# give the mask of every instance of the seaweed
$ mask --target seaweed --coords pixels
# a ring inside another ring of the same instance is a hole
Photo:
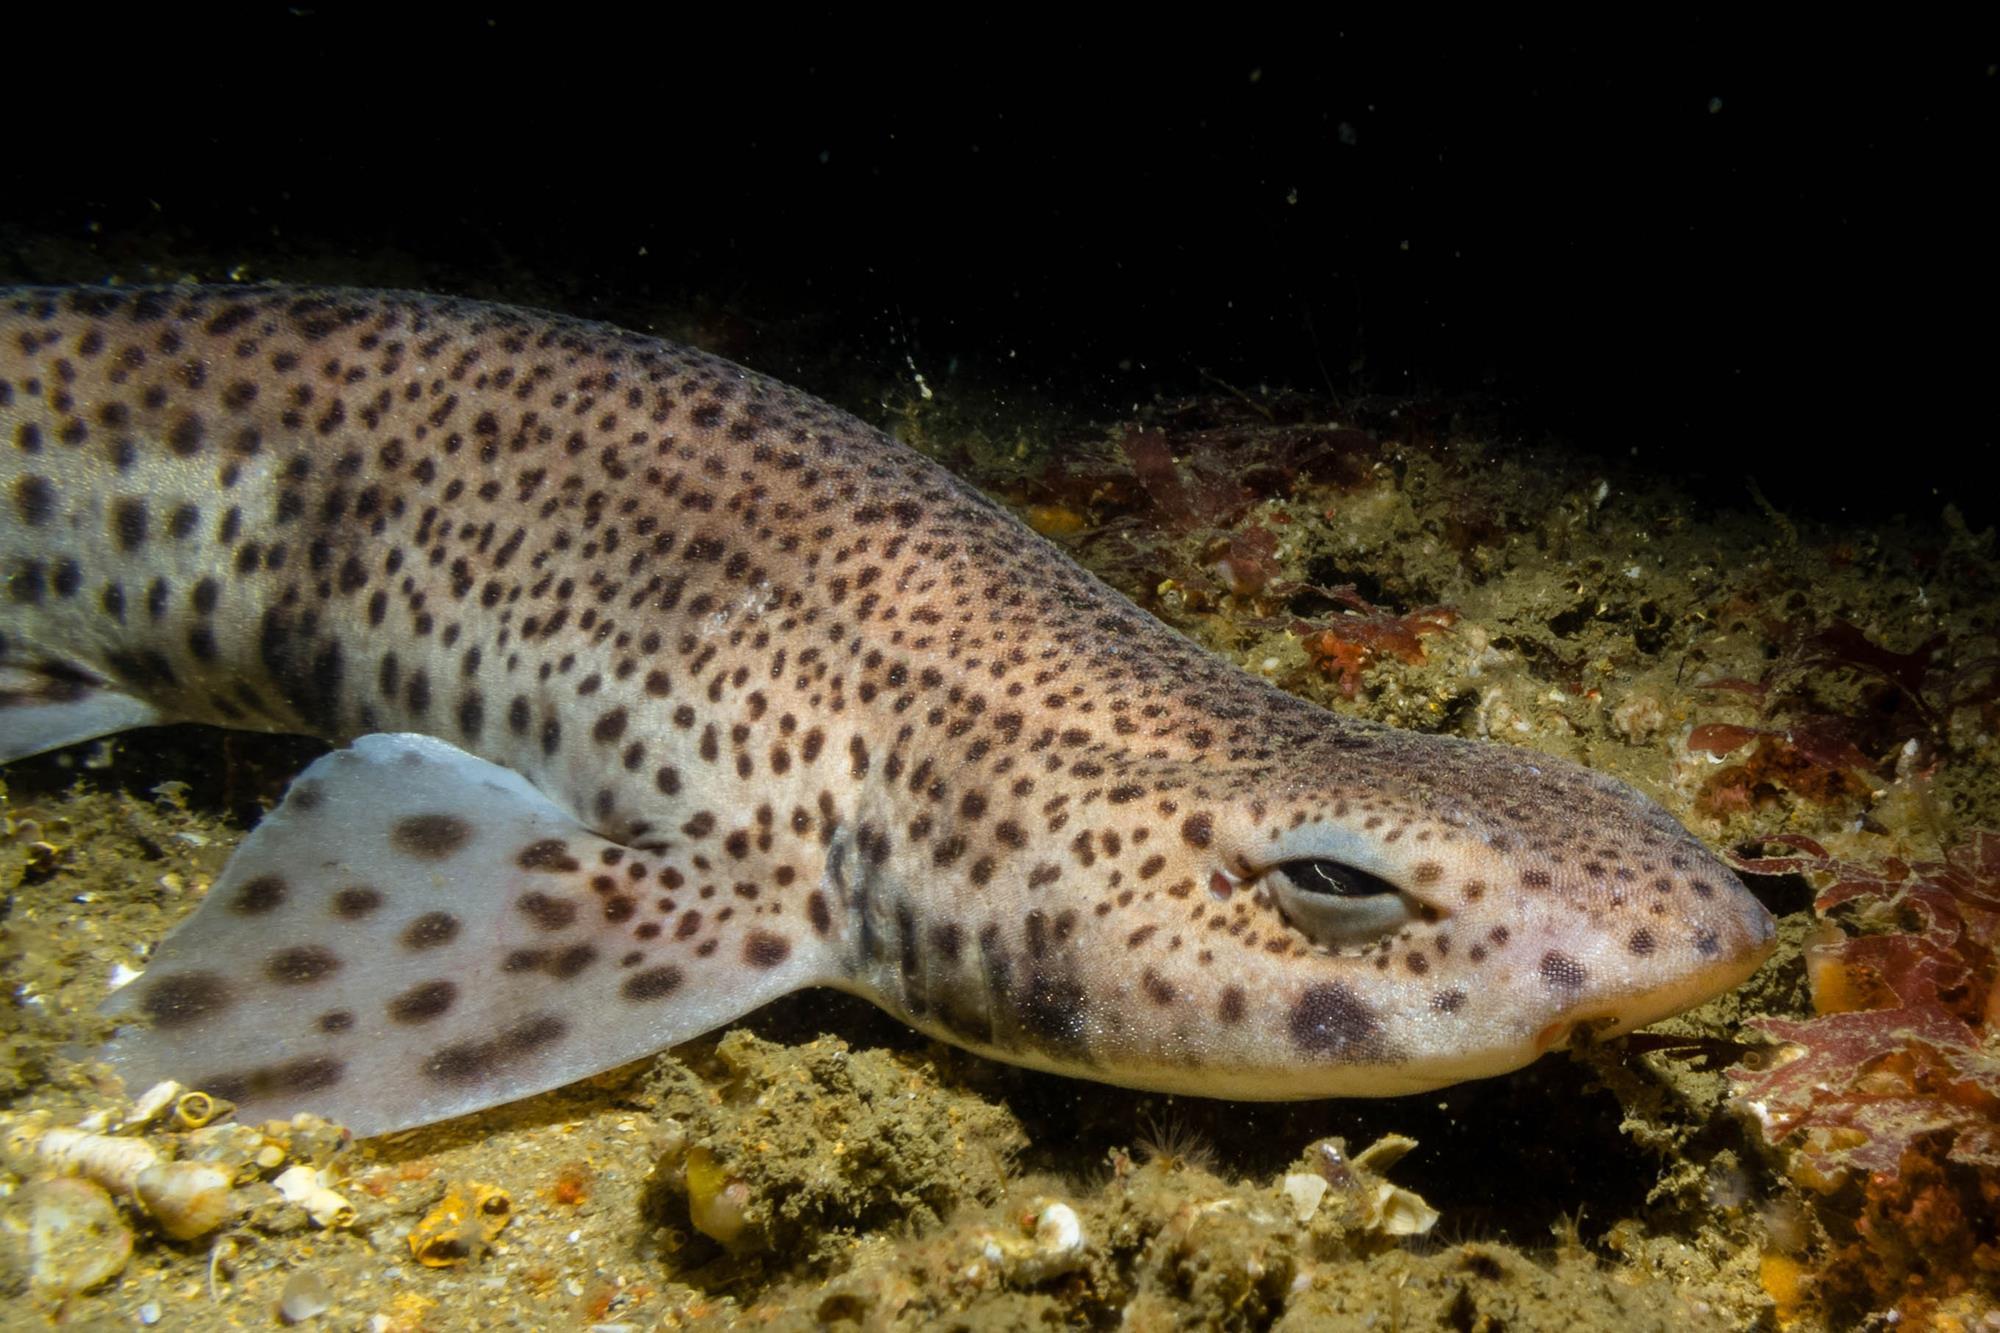
[[[1338,674],[1341,695],[1352,698],[1357,690],[1361,672],[1385,655],[1415,666],[1426,660],[1422,638],[1449,628],[1457,619],[1457,611],[1443,606],[1424,607],[1399,616],[1378,607],[1361,596],[1351,584],[1316,591],[1350,608],[1347,614],[1326,623],[1298,621],[1292,627],[1310,658],[1327,676]]]
[[[1843,908],[1866,932],[1852,935],[1828,922],[1805,954],[1815,1016],[1807,1019],[1761,1018],[1745,1026],[1778,1045],[1728,1071],[1735,1104],[1759,1127],[1768,1144],[1788,1150],[1788,1175],[1814,1195],[1826,1243],[1812,1282],[1831,1317],[1891,1305],[1905,1319],[1937,1314],[1940,1302],[1974,1293],[1989,1300],[2000,1286],[2000,1052],[1994,1044],[2000,1009],[1995,949],[2000,940],[2000,833],[1980,832],[1936,862],[1885,861],[1873,867],[1837,860],[1811,840],[1796,836],[1774,839],[1799,854],[1742,862],[1752,873],[1804,873],[1826,883],[1814,905],[1823,914]]]
[[[2000,935],[2000,833],[1980,832],[1936,862],[1907,863],[1894,857],[1875,868],[1834,860],[1816,842],[1797,836],[1774,839],[1803,854],[1744,862],[1752,873],[1807,873],[1832,879],[1814,903],[1821,914],[1849,904],[1894,928],[1856,936],[1841,932],[1808,950],[1808,971],[1817,1017],[1801,1020],[1761,1018],[1748,1027],[1781,1042],[1777,1057],[1762,1068],[1731,1069],[1737,1103],[1750,1111],[1774,1145],[1800,1135],[1802,1153],[1822,1176],[1856,1169],[1893,1179],[1914,1144],[1936,1135],[1951,1161],[2000,1168],[2000,1055],[1984,1048],[2000,1013],[1994,950]]]
[[[1888,649],[1848,620],[1838,619],[1821,626],[1806,620],[1770,622],[1764,627],[1777,655],[1770,670],[1757,682],[1733,677],[1704,682],[1700,688],[1737,694],[1758,705],[1758,725],[1718,722],[1694,727],[1686,748],[1719,756],[1748,751],[1741,759],[1717,770],[1704,783],[1695,803],[1702,812],[1719,818],[1770,804],[1782,791],[1821,805],[1865,802],[1891,767],[1900,761],[1925,771],[1954,750],[1952,722],[1961,709],[1978,710],[1981,734],[1990,733],[2000,714],[2000,657],[1984,656],[1955,664],[1939,658],[1947,637],[1937,633],[1906,653]]]
[[[1719,723],[1704,724],[1691,730],[1686,742],[1687,750],[1723,756],[1754,745],[1746,759],[1717,770],[1703,785],[1696,801],[1697,810],[1718,817],[1764,805],[1780,788],[1821,804],[1830,804],[1844,797],[1867,797],[1872,787],[1866,776],[1877,764],[1857,745],[1853,728],[1845,718],[1811,713],[1781,728]]]

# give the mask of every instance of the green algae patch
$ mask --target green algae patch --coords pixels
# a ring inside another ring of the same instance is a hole
[[[1413,1328],[1486,1329],[1615,1329],[1631,1333],[1681,1333],[1742,1328],[1755,1318],[1750,1311],[1725,1308],[1714,1292],[1697,1287],[1679,1288],[1628,1269],[1606,1265],[1579,1251],[1566,1252],[1543,1264],[1505,1246],[1471,1244],[1432,1254],[1399,1253],[1375,1264],[1317,1269],[1270,1328],[1276,1333]]]
[[[1009,1160],[1028,1140],[1008,1110],[941,1083],[923,1060],[882,1050],[856,1052],[833,1036],[787,1047],[738,1029],[722,1037],[705,1060],[662,1059],[650,1087],[659,1104],[660,1147],[651,1208],[666,1228],[686,1227],[690,1240],[721,1244],[738,1261],[822,1269],[845,1258],[861,1234],[929,1229],[958,1207],[995,1201],[1006,1187]]]
[[[1536,1255],[1499,1243],[1444,1244],[1412,1238],[1410,1200],[1380,1174],[1408,1141],[1391,1138],[1350,1158],[1334,1139],[1314,1143],[1284,1173],[1253,1179],[1226,1179],[1198,1164],[1159,1158],[1137,1165],[1123,1151],[1111,1154],[1109,1177],[1082,1187],[1046,1178],[1015,1181],[997,1203],[958,1211],[939,1227],[897,1238],[874,1236],[857,1241],[844,1268],[823,1277],[786,1279],[759,1293],[667,1296],[676,1323],[689,1328],[1007,1329],[1034,1327],[1173,1329],[1588,1328],[1695,1331],[1745,1327],[1757,1320],[1761,1298],[1727,1281],[1714,1263],[1685,1245],[1647,1250],[1634,1238],[1629,1253],[1610,1257],[1584,1249],[1569,1232],[1552,1253]]]

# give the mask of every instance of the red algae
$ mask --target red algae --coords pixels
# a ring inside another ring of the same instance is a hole
[[[1781,1043],[1765,1059],[1729,1070],[1735,1102],[1760,1127],[1768,1143],[1786,1149],[1791,1178],[1822,1198],[1830,1244],[1815,1280],[1834,1314],[1844,1301],[1860,1309],[1892,1305],[1905,1316],[1926,1317],[1939,1300],[1977,1291],[2000,1296],[2000,1056],[1993,1047],[2000,1002],[1995,950],[2000,937],[2000,834],[1981,831],[1934,862],[1885,861],[1869,866],[1837,860],[1803,836],[1774,839],[1800,854],[1744,863],[1754,873],[1804,873],[1825,883],[1814,904],[1822,915],[1842,906],[1876,930],[1857,936],[1834,930],[1806,952],[1815,1018],[1763,1018],[1745,1028]]]
[[[1323,590],[1327,596],[1351,608],[1349,613],[1327,623],[1296,622],[1293,627],[1309,656],[1326,676],[1338,675],[1341,695],[1351,698],[1356,694],[1362,672],[1385,656],[1416,666],[1426,662],[1423,637],[1448,629],[1457,619],[1457,611],[1443,606],[1425,607],[1400,616],[1384,610],[1361,597],[1351,584],[1339,588]]]
[[[2000,1167],[2000,1060],[1981,1048],[2000,1010],[1996,1003],[1995,944],[2000,931],[2000,834],[1980,832],[1936,862],[1889,860],[1873,868],[1834,860],[1808,838],[1780,838],[1803,854],[1745,863],[1755,873],[1803,872],[1832,879],[1814,903],[1821,914],[1848,903],[1886,912],[1901,929],[1841,937],[1819,948],[1811,970],[1817,1016],[1806,1020],[1761,1019],[1750,1027],[1784,1043],[1777,1060],[1762,1069],[1732,1069],[1738,1103],[1751,1109],[1774,1144],[1804,1134],[1803,1152],[1823,1174],[1852,1169],[1894,1176],[1913,1140],[1936,1134],[1948,1139],[1951,1160]]]
[[[1816,805],[1865,809],[1893,770],[1932,771],[1954,748],[1953,719],[1964,710],[1975,710],[1988,733],[1996,721],[1995,700],[2000,697],[2000,674],[1992,657],[1956,662],[1943,653],[1947,637],[1935,634],[1908,652],[1892,651],[1851,622],[1840,618],[1824,624],[1803,618],[1766,620],[1762,630],[1775,659],[1760,680],[1726,677],[1701,684],[1724,704],[1729,694],[1757,707],[1756,720],[1707,722],[1693,728],[1684,742],[1688,751],[1732,760],[1704,778],[1694,804],[1699,813],[1719,819],[1780,806],[1785,795]]]

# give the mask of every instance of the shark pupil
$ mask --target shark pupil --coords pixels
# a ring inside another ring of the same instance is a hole
[[[1284,862],[1280,868],[1300,890],[1309,893],[1342,898],[1362,898],[1399,892],[1394,885],[1381,878],[1340,862],[1323,859]]]

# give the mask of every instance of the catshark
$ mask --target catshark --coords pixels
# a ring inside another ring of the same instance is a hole
[[[467,300],[395,292],[194,287],[0,290],[0,760],[168,720],[320,736],[336,743],[242,842],[198,909],[106,1005],[125,1021],[108,1054],[130,1082],[171,1076],[235,1101],[252,1120],[313,1108],[365,1136],[447,1118],[563,1084],[692,1038],[798,987],[829,986],[865,996],[922,1031],[1003,1061],[1133,1087],[1248,1100],[1401,1094],[1515,1069],[1580,1032],[1614,1035],[1735,986],[1770,952],[1775,923],[1726,866],[1657,805],[1622,783],[1535,752],[1361,724],[1286,694],[1179,637],[932,461],[815,398],[715,357],[612,327]]]

